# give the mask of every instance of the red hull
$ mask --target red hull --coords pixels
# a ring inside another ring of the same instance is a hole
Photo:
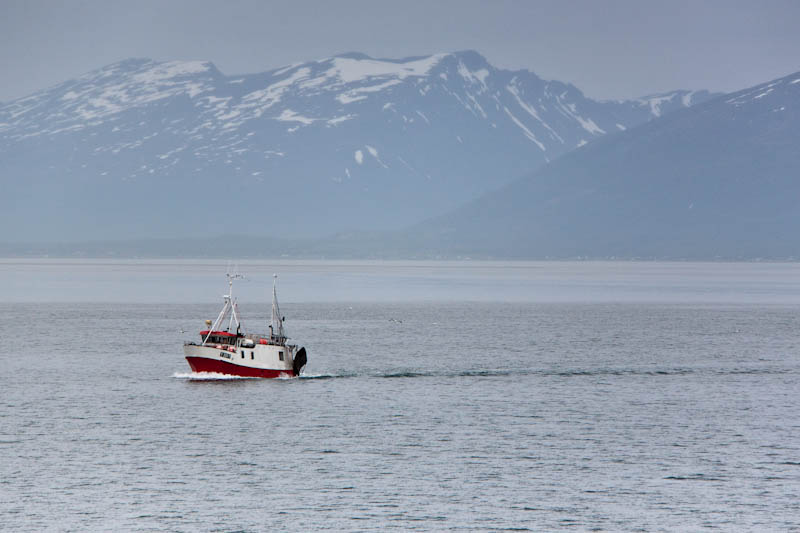
[[[186,357],[191,369],[195,372],[203,372],[224,374],[245,377],[274,378],[285,376],[293,377],[294,373],[291,369],[287,370],[263,369],[237,365],[223,361],[214,360],[202,357]]]

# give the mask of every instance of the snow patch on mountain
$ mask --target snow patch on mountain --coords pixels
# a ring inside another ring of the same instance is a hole
[[[356,93],[343,93],[336,96],[336,100],[343,104],[348,104],[368,99],[366,95],[359,95]]]
[[[447,54],[436,54],[428,57],[413,60],[399,61],[354,58],[348,57],[336,57],[330,60],[332,66],[325,74],[325,78],[335,78],[345,84],[363,81],[370,78],[379,77],[392,77],[402,80],[410,76],[417,77],[426,76],[431,69],[441,61]]]
[[[377,149],[369,145],[365,145],[365,147],[370,154],[382,167],[387,169],[389,168],[380,158]]]
[[[283,94],[295,83],[308,77],[310,73],[310,68],[300,68],[288,77],[282,80],[269,85],[262,89],[251,92],[243,97],[242,101],[248,103],[245,105],[260,105],[267,108],[279,102]]]
[[[210,63],[203,61],[170,61],[155,65],[154,67],[138,73],[133,76],[134,81],[140,83],[155,83],[173,79],[174,78],[207,72],[211,69]]]
[[[276,120],[290,122],[298,122],[307,125],[311,124],[320,119],[314,119],[303,116],[298,114],[294,111],[289,109],[284,109],[281,115],[275,118]]]
[[[349,114],[346,115],[335,117],[326,121],[327,124],[333,126],[349,120],[352,120],[357,117],[357,115]]]
[[[699,93],[698,91],[676,91],[671,93],[657,94],[648,96],[639,100],[641,104],[649,107],[651,114],[655,117],[660,117],[664,112],[665,105],[679,101],[682,107],[689,107],[697,103],[696,99]],[[708,94],[703,91],[704,94]]]
[[[589,133],[597,135],[601,135],[607,133],[602,129],[590,118],[583,118],[577,111],[576,103],[565,103],[561,100],[566,96],[563,94],[556,97],[557,99],[558,105],[561,111],[574,120],[579,123],[582,128]]]
[[[462,78],[470,83],[470,84],[479,85],[482,91],[488,90],[486,81],[489,76],[489,72],[488,69],[479,69],[475,71],[470,70],[464,63],[463,61],[459,61],[457,70]]]
[[[402,80],[395,79],[369,86],[350,89],[336,96],[336,99],[343,104],[347,104],[366,99],[369,93],[375,93],[380,92],[389,87],[396,85],[401,84]]]
[[[643,101],[649,106],[652,114],[656,117],[661,117],[661,105],[666,101],[670,101],[672,98],[671,94],[670,96],[657,96],[651,97]]]
[[[537,145],[542,151],[546,151],[546,148],[535,136],[518,118],[511,113],[507,107],[503,107],[505,112],[511,119],[524,133],[526,137]]]
[[[544,121],[541,118],[533,106],[523,101],[516,83],[516,78],[506,87],[508,92],[512,94],[519,106],[545,127],[550,132],[553,137],[563,144],[564,142],[563,138],[557,133]]]
[[[800,79],[792,80],[788,80],[788,78],[784,78],[772,82],[760,85],[744,91],[737,93],[725,102],[738,107],[753,101],[760,100],[770,95],[775,91],[789,86],[800,81]]]

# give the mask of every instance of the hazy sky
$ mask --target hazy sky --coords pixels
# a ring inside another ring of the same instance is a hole
[[[513,1],[435,0],[355,1],[146,0],[126,1],[92,0],[80,1],[0,0],[0,102],[17,98],[127,57],[148,57],[159,60],[211,60],[226,74],[256,72],[348,51],[360,51],[376,57],[400,57],[475,48],[499,68],[527,68],[546,78],[571,82],[593,98],[625,98],[679,88],[732,91],[800,70],[800,0],[592,1]]]

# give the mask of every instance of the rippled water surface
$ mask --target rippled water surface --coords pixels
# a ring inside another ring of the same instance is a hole
[[[68,530],[249,531],[282,530],[460,530],[763,531],[800,529],[800,265],[597,263],[250,263],[239,266],[250,278],[236,286],[247,329],[262,330],[273,270],[281,271],[279,290],[290,336],[307,347],[310,360],[303,378],[282,380],[227,379],[192,374],[181,354],[182,340],[194,338],[204,319],[217,316],[226,265],[187,262],[0,261],[0,287],[7,296],[0,308],[0,529],[15,531]]]

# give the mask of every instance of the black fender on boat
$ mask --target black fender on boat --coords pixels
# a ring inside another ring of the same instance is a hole
[[[299,375],[303,368],[307,362],[307,356],[305,348],[301,347],[295,355],[293,361],[293,368],[295,376]]]

